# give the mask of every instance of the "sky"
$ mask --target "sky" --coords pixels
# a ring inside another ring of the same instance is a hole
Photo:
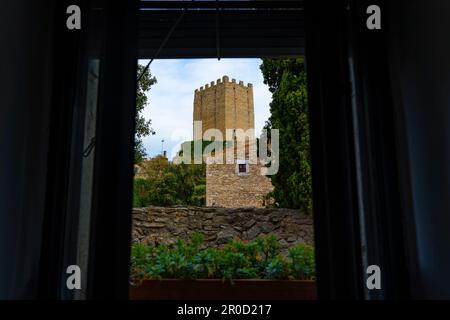
[[[271,94],[265,84],[259,67],[261,63],[260,59],[213,59],[172,59],[168,60],[154,60],[150,67],[151,74],[156,77],[157,83],[152,86],[148,94],[149,103],[143,112],[144,118],[152,120],[152,127],[157,133],[143,139],[147,154],[151,157],[161,153],[163,147],[167,152],[170,160],[180,148],[181,143],[192,139],[193,103],[195,89],[199,88],[226,75],[231,79],[235,78],[238,83],[241,79],[246,86],[249,82],[253,84],[255,121],[255,133],[259,136],[265,122],[270,117],[269,105],[271,98]],[[140,64],[147,64],[149,60],[140,60]],[[163,146],[161,140],[165,140]]]

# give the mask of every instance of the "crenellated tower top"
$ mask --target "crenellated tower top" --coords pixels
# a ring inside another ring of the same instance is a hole
[[[213,88],[218,85],[224,85],[222,84],[227,83],[234,84],[240,86],[244,88],[251,88],[253,87],[252,83],[248,83],[247,86],[245,86],[243,81],[241,81],[237,82],[234,78],[230,81],[228,76],[226,75],[225,75],[220,79],[215,80],[217,81],[212,81],[208,84],[206,84],[195,90],[196,93],[202,91]]]
[[[246,131],[249,129],[254,129],[254,113],[253,90],[253,85],[249,82],[246,87],[243,81],[236,81],[236,79],[230,79],[226,74],[222,78],[205,85],[195,90],[194,99],[194,113],[193,117],[194,121],[202,121],[202,128],[201,133],[195,132],[194,140],[201,139],[204,133],[209,129],[218,129],[222,134],[221,140],[226,140],[226,129],[242,129]],[[217,141],[220,137],[214,139]]]

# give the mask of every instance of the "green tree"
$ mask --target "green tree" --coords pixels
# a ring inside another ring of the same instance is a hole
[[[149,202],[149,190],[150,190],[152,186],[150,184],[148,180],[137,178],[138,179],[134,179],[133,194],[133,207],[145,207]]]
[[[136,105],[136,120],[134,153],[135,155],[135,163],[139,163],[144,160],[147,154],[146,154],[142,139],[146,136],[155,134],[155,132],[151,126],[151,120],[146,120],[142,114],[143,110],[148,104],[148,99],[147,95],[152,85],[156,84],[157,82],[156,78],[152,76],[149,69],[147,69],[138,82],[137,86]],[[144,72],[145,66],[141,65],[138,65],[138,76]]]
[[[168,159],[162,155],[158,155],[150,159],[141,163],[140,164],[142,174],[146,177],[147,180],[155,181],[160,180],[169,172],[169,168],[170,164]]]
[[[275,190],[267,196],[272,199],[276,206],[291,208],[299,208],[307,213],[311,213],[312,206],[311,166],[310,155],[307,90],[306,83],[306,74],[303,57],[295,59],[264,59],[260,68],[264,77],[264,82],[272,93],[272,101],[270,105],[271,116],[266,123],[266,128],[279,129],[280,136],[279,169],[278,173],[270,177]]]
[[[206,168],[204,164],[174,164],[162,156],[158,156],[140,163],[141,171],[141,175],[134,182],[134,205],[141,207],[152,205],[160,206],[181,205],[196,205],[201,206],[205,204],[206,196]]]

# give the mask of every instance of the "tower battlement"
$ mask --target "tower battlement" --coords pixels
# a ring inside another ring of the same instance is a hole
[[[229,77],[225,75],[220,79],[215,80],[217,81],[212,81],[208,84],[206,84],[195,90],[196,93],[202,91],[209,89],[211,89],[218,85],[222,85],[227,83],[234,84],[244,87],[251,88],[253,87],[252,83],[248,83],[246,87],[244,84],[244,81],[239,80],[239,82],[235,79],[234,78],[230,81]]]
[[[204,133],[209,129],[218,129],[222,134],[222,139],[226,140],[226,129],[242,129],[246,131],[249,129],[254,129],[254,112],[253,85],[249,82],[246,87],[243,81],[237,82],[234,78],[230,81],[229,77],[225,75],[220,79],[211,82],[195,90],[194,97],[194,112],[193,117],[194,121],[202,121],[202,130],[201,135],[194,137],[194,140],[202,139]],[[215,137],[216,141],[219,138]]]

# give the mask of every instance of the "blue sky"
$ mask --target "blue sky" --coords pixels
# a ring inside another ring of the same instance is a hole
[[[259,67],[261,63],[260,59],[213,59],[182,59],[177,60],[156,60],[151,63],[150,72],[156,77],[158,82],[153,86],[148,94],[149,104],[145,109],[143,114],[146,119],[151,119],[156,134],[143,139],[148,155],[153,156],[161,153],[161,140],[164,139],[164,147],[171,159],[182,142],[192,139],[192,126],[194,90],[226,75],[237,80],[242,80],[245,84],[252,83],[254,88],[255,126],[256,134],[259,135],[264,124],[270,115],[269,106],[271,99],[271,94],[265,84]],[[139,64],[146,64],[149,60],[140,60]]]

